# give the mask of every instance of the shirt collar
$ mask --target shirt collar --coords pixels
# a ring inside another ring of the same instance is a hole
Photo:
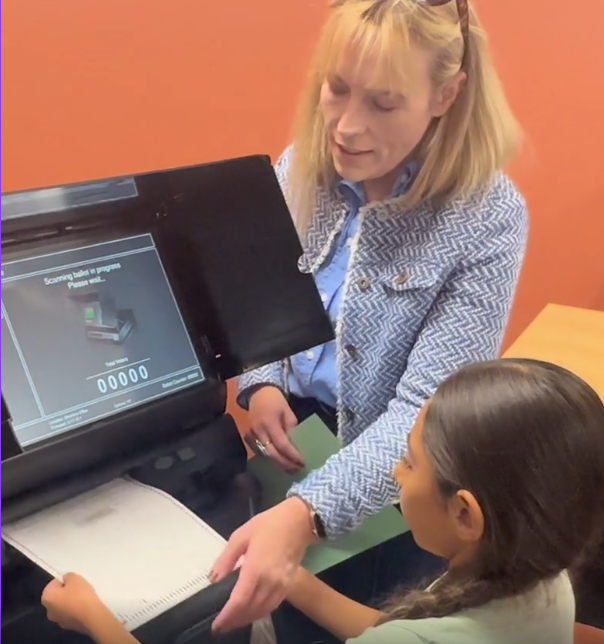
[[[403,195],[410,188],[418,173],[420,165],[416,162],[409,162],[402,170],[395,184],[391,197],[394,198]],[[337,184],[338,191],[349,201],[354,201],[360,206],[365,204],[367,200],[363,184],[359,182],[348,181],[340,178]]]

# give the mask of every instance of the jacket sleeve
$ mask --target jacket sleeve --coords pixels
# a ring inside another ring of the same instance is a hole
[[[284,363],[282,360],[259,368],[242,375],[238,380],[238,388],[237,403],[241,407],[248,410],[249,404],[249,399],[252,389],[260,385],[273,385],[286,390]],[[275,165],[275,171],[283,192],[285,192],[290,156],[291,158],[291,148],[287,148]]]
[[[475,250],[465,257],[444,286],[428,314],[408,359],[407,368],[386,411],[354,441],[328,460],[326,464],[292,487],[289,494],[301,497],[312,506],[324,522],[328,538],[336,538],[354,529],[367,517],[394,502],[399,492],[393,479],[392,472],[406,449],[407,437],[422,406],[443,380],[466,363],[498,358],[509,316],[525,252],[528,230],[528,219],[525,203],[517,193],[512,197],[508,194],[505,217],[501,216],[501,202],[494,205],[491,213],[486,212],[483,220],[478,212],[476,226],[482,228]]]

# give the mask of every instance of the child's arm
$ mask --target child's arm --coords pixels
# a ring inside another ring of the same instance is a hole
[[[313,621],[328,631],[337,638],[343,641],[358,637],[368,629],[376,625],[383,613],[354,601],[337,592],[302,568],[299,568],[295,585],[286,598],[289,602]]]
[[[90,616],[88,621],[85,626],[86,632],[91,639],[97,644],[140,644],[139,640],[130,633],[124,627],[104,605],[101,605],[98,612]]]
[[[138,640],[128,632],[101,601],[92,587],[78,575],[69,574],[64,577],[63,582],[55,580],[45,588],[42,598],[42,602],[46,609],[48,618],[63,628],[85,633],[98,644],[141,644]],[[383,615],[380,611],[367,607],[352,600],[337,592],[303,569],[299,568],[295,585],[287,598],[289,602],[318,624],[330,632],[339,639],[345,640],[357,637],[376,624]]]
[[[42,603],[46,609],[48,619],[56,623],[62,628],[87,634],[91,638],[98,644],[141,644],[138,640],[128,632],[101,601],[92,587],[81,576],[69,574],[64,577],[63,582],[56,580],[50,582],[45,589],[42,596]]]

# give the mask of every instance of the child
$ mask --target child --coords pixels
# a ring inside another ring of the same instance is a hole
[[[425,590],[414,590],[393,598],[382,611],[352,602],[301,569],[287,600],[340,639],[368,644],[572,644],[575,608],[569,573],[604,532],[604,406],[594,391],[582,380],[558,366],[531,360],[500,360],[467,366],[444,382],[420,414],[409,439],[408,452],[394,474],[401,486],[401,506],[418,545],[448,561],[448,571]],[[62,582],[52,581],[41,597],[49,618],[65,628],[86,632],[99,644],[134,644],[138,641],[119,624],[85,580],[75,575],[67,575]]]

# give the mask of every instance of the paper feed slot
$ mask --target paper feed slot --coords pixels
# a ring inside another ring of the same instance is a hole
[[[162,491],[128,479],[117,479],[96,489],[8,525],[2,524],[2,539],[53,577],[60,578],[68,572],[76,571],[91,583],[103,601],[128,630],[133,631],[206,589],[210,584],[209,575],[212,565],[221,553],[226,543],[222,537],[184,506]]]

